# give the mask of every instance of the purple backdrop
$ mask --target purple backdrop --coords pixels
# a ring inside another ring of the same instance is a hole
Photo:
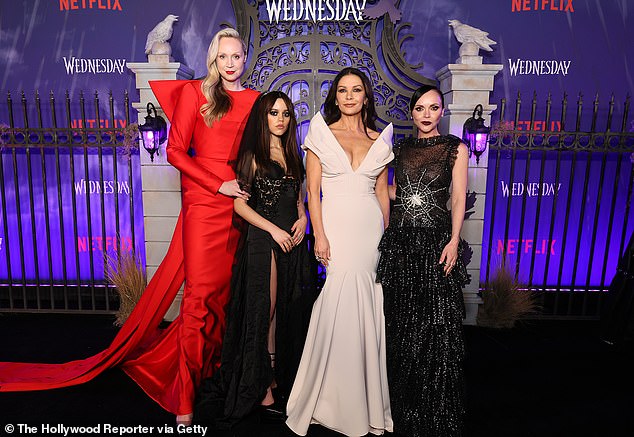
[[[630,70],[631,61],[634,57],[634,20],[631,14],[632,4],[626,0],[597,1],[590,0],[490,0],[483,2],[460,0],[402,0],[399,5],[403,21],[412,23],[411,32],[414,38],[405,42],[406,60],[413,64],[424,62],[421,74],[433,78],[435,72],[458,57],[458,45],[447,24],[447,19],[456,19],[487,31],[497,43],[492,53],[484,52],[485,63],[501,63],[506,67],[497,77],[494,99],[514,97],[517,92],[530,93],[535,89],[541,97],[550,91],[557,97],[565,91],[593,96],[598,91],[602,97],[614,92],[619,98],[634,91],[634,83]],[[198,76],[203,75],[206,49],[211,37],[223,22],[236,22],[230,0],[188,0],[181,2],[162,0],[99,0],[40,0],[16,2],[3,0],[0,28],[1,90],[16,92],[24,90],[30,95],[36,90],[61,92],[69,88],[73,96],[77,90],[127,90],[135,92],[132,73],[118,68],[120,60],[139,62],[145,61],[144,48],[147,33],[169,13],[179,16],[172,41],[174,58],[193,68]],[[515,66],[519,60],[531,61],[538,60],[570,63],[568,69],[554,74],[520,74],[520,68],[511,73],[510,62]],[[104,59],[110,62],[101,64],[106,73],[69,72],[66,64],[72,59]],[[570,5],[575,12],[557,10]],[[66,10],[67,4],[78,8]],[[368,6],[377,2],[370,0]]]
[[[405,59],[412,64],[425,63],[419,72],[434,79],[435,72],[458,57],[458,44],[450,31],[447,20],[456,19],[487,31],[497,43],[493,52],[481,52],[487,63],[501,63],[505,68],[496,78],[492,104],[506,96],[510,109],[519,90],[525,104],[536,90],[542,105],[548,93],[552,92],[554,105],[558,107],[563,92],[569,92],[573,103],[580,92],[588,103],[598,92],[600,100],[599,127],[605,118],[606,102],[612,92],[616,95],[614,127],[619,126],[625,95],[634,92],[629,60],[634,59],[634,20],[631,14],[631,3],[626,0],[603,2],[592,0],[491,0],[484,2],[449,0],[401,0],[398,5],[403,21],[411,23],[412,38],[404,43]],[[79,89],[90,95],[97,89],[102,97],[108,89],[115,93],[115,123],[124,123],[121,91],[129,90],[132,101],[138,100],[132,73],[123,67],[124,62],[145,62],[144,46],[147,32],[168,14],[179,15],[172,40],[173,56],[195,70],[197,76],[203,75],[206,49],[211,37],[223,23],[236,24],[231,1],[186,0],[182,2],[163,0],[38,0],[17,2],[2,0],[0,19],[0,91],[12,93],[15,102],[23,89],[31,102],[36,89],[45,96],[51,91],[60,99],[68,89],[73,102],[71,125],[80,124],[76,102]],[[494,230],[492,260],[497,255],[500,244],[511,251],[536,250],[536,278],[545,263],[545,252],[549,246],[553,263],[569,255],[577,233],[572,231],[565,248],[561,246],[562,223],[557,223],[554,242],[546,241],[553,193],[561,196],[556,208],[570,208],[572,225],[585,239],[588,229],[579,223],[579,199],[572,195],[579,189],[575,185],[553,188],[553,180],[545,180],[546,190],[539,217],[535,217],[535,197],[527,198],[525,214],[529,217],[523,236],[515,235],[520,231],[512,228],[507,242]],[[501,163],[500,181],[489,180],[489,188],[498,183],[495,217],[506,216],[509,196],[512,214],[521,200],[518,183],[525,181],[521,166],[510,180],[507,163]],[[615,216],[613,234],[602,239],[610,241],[621,232],[624,221],[623,197],[627,181],[622,172],[632,169],[627,163],[618,176],[611,161],[606,168],[606,178],[615,181],[619,202],[616,211],[600,211],[601,228],[608,216]],[[579,253],[583,269],[592,268],[592,282],[599,275],[602,262],[592,262],[585,253]],[[597,197],[597,187],[591,183],[588,197],[592,213]],[[611,272],[618,255],[610,243],[607,257]],[[0,104],[0,123],[9,124],[6,104]],[[134,178],[135,197],[141,191],[137,165]],[[564,271],[563,282],[574,281],[572,272]],[[135,227],[142,229],[142,215],[138,209]],[[83,178],[82,162],[76,170],[77,183]],[[80,239],[77,243],[79,251],[92,245]],[[526,271],[530,256],[522,257],[522,273]],[[15,211],[9,211],[10,228],[15,226]],[[64,174],[64,190],[75,189]],[[107,114],[106,99],[101,97],[102,114]],[[553,165],[550,160],[546,166],[554,180]],[[592,112],[585,105],[584,124]],[[120,193],[120,203],[127,204],[126,193]],[[29,221],[28,210],[22,207],[22,216]],[[562,180],[571,169],[563,165]],[[99,72],[88,71],[88,64],[95,65]],[[94,123],[94,114],[88,113],[88,123]],[[101,223],[92,225],[100,235]],[[56,260],[54,276],[59,274],[59,264]],[[9,188],[13,182],[9,175],[5,175]],[[534,227],[538,225],[537,238],[533,241]],[[525,124],[529,114],[523,114],[520,120]],[[16,121],[22,119],[21,111],[16,111]],[[42,225],[42,218],[37,216],[38,230]],[[0,272],[6,269],[0,256]],[[25,275],[30,278],[31,270],[27,267]],[[52,217],[51,227],[59,226]],[[109,226],[106,237],[114,234]],[[529,176],[529,182],[535,183],[535,176]],[[597,171],[593,161],[591,175]],[[10,164],[5,155],[5,169]],[[485,225],[485,242],[489,234]],[[545,278],[549,283],[557,278]]]

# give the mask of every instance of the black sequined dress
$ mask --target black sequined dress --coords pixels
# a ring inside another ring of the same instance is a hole
[[[463,379],[462,362],[464,351],[462,324],[464,309],[462,290],[468,279],[460,248],[456,266],[446,277],[439,262],[442,251],[451,238],[451,214],[447,208],[452,171],[460,142],[459,138],[449,135],[422,139],[407,138],[399,141],[394,147],[395,159],[396,198],[388,227],[383,236],[379,248],[381,254],[377,274],[384,290],[384,307],[386,324],[387,364],[391,404],[395,432],[408,436],[461,436],[463,413]]]
[[[268,233],[254,226],[248,226],[244,240],[237,254],[232,278],[231,297],[227,310],[227,325],[222,347],[221,367],[211,378],[204,381],[197,396],[194,418],[196,423],[208,423],[217,428],[229,428],[246,416],[261,402],[274,378],[277,385],[276,395],[282,399],[288,396],[299,364],[313,303],[317,295],[313,272],[316,261],[308,250],[306,238],[289,253],[284,253]],[[273,161],[270,167],[271,174],[264,176],[256,175],[249,188],[251,193],[249,205],[263,217],[290,233],[292,225],[298,219],[297,204],[301,181],[286,175],[280,165]],[[276,332],[275,365],[273,369],[268,349],[271,256],[275,256],[277,271],[277,292],[275,316]]]

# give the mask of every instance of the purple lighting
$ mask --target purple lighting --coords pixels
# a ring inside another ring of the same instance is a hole
[[[478,133],[475,136],[475,149],[481,153],[483,153],[486,149],[487,144],[488,140],[488,134],[484,134]]]
[[[0,216],[0,285],[8,284],[29,286],[35,284],[40,286],[97,283],[105,281],[105,256],[117,256],[117,252],[135,252],[144,260],[142,191],[138,188],[141,183],[139,153],[135,152],[128,156],[108,150],[91,150],[59,153],[59,161],[52,147],[43,149],[44,161],[39,153],[28,156],[24,153],[15,153],[15,167],[9,171],[14,161],[13,154],[5,149],[0,155],[0,160],[4,170],[4,192],[0,194],[7,206],[6,215]],[[29,165],[32,170],[32,188],[27,184],[15,184],[15,179],[27,174]],[[31,198],[35,204],[32,213],[29,202]],[[49,177],[42,179],[44,173]]]
[[[167,139],[167,125],[165,121],[162,117],[157,115],[156,110],[153,104],[150,101],[147,105],[147,110],[148,114],[145,118],[145,123],[139,126],[139,130],[141,133],[141,139],[143,146],[150,155],[151,161],[153,162],[154,153],[158,154],[160,145]],[[154,116],[151,115],[153,110]]]
[[[482,118],[483,108],[479,103],[475,108],[471,117],[465,121],[463,129],[463,140],[469,148],[471,154],[476,156],[476,163],[479,164],[479,158],[485,151],[488,143],[490,128],[484,125],[484,119]]]

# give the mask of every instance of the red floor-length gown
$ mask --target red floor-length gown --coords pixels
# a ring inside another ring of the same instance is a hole
[[[195,390],[202,379],[210,376],[219,361],[224,324],[224,309],[229,297],[229,283],[239,232],[233,223],[233,199],[217,193],[222,182],[236,178],[232,167],[248,115],[259,92],[252,90],[228,91],[232,101],[232,109],[209,129],[198,110],[205,101],[198,81],[157,81],[150,83],[155,95],[172,124],[167,149],[168,161],[182,173],[182,209],[168,252],[131,315],[107,349],[87,359],[60,364],[0,363],[0,391],[24,391],[57,388],[79,384],[90,380],[108,368],[118,365],[140,385],[146,393],[167,410],[175,414],[191,414]],[[165,331],[157,328],[184,280],[185,287],[179,316]],[[188,155],[190,147],[195,151]]]

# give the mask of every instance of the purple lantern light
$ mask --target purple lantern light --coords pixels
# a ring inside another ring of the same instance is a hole
[[[145,118],[145,123],[139,126],[139,130],[141,134],[141,139],[143,146],[150,155],[152,163],[154,154],[158,154],[160,145],[164,143],[167,138],[167,125],[163,117],[158,115],[154,106],[150,101],[147,105],[147,110],[148,114]],[[154,112],[154,116],[150,115],[153,110]]]
[[[485,151],[489,140],[490,128],[485,125],[482,117],[483,109],[482,105],[478,104],[475,108],[471,117],[465,121],[463,129],[463,140],[469,148],[470,154],[474,154],[476,157],[476,164],[479,164],[479,158]]]

